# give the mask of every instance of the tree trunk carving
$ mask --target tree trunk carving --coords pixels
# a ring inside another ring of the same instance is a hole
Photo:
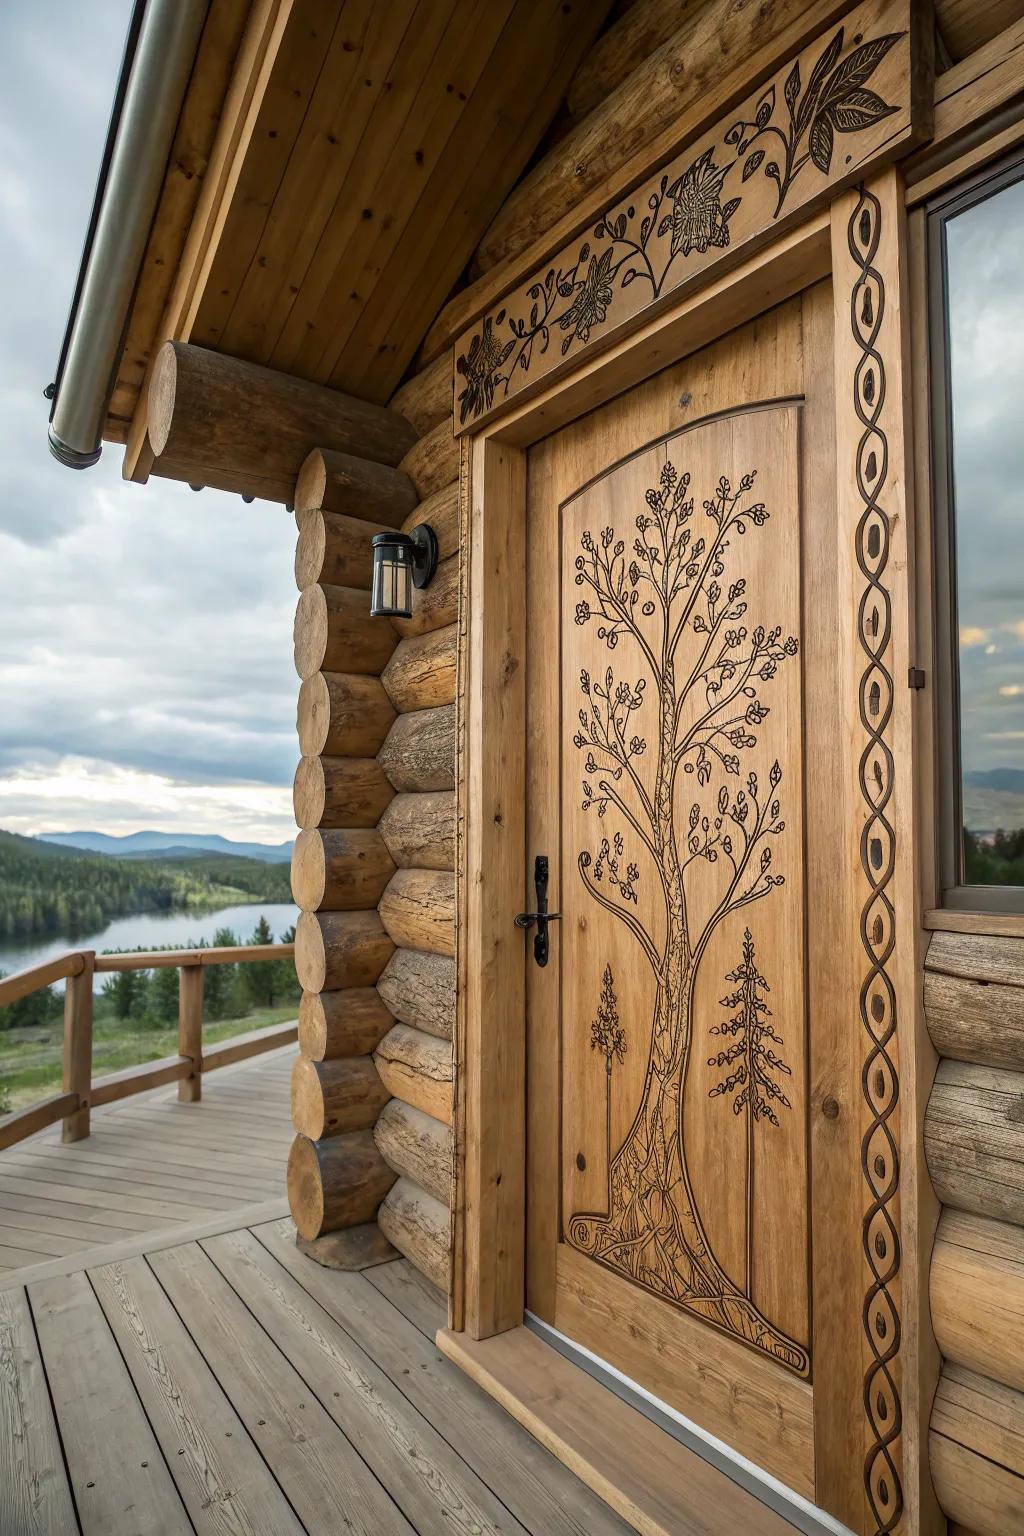
[[[614,830],[577,860],[589,896],[626,925],[653,970],[656,991],[645,1083],[632,1126],[610,1160],[608,1208],[569,1216],[567,1240],[588,1256],[805,1376],[810,1371],[807,1350],[771,1323],[725,1270],[711,1247],[687,1166],[683,1129],[684,1095],[692,1052],[693,1002],[699,967],[715,930],[731,915],[765,897],[785,880],[772,869],[772,841],[785,829],[778,792],[783,770],[773,762],[766,788],[752,769],[741,780],[741,754],[757,745],[756,731],[770,712],[758,694],[799,647],[778,628],[746,627],[745,579],[722,583],[731,539],[767,524],[768,508],[752,499],[756,470],[744,475],[735,489],[724,475],[702,508],[711,525],[707,537],[695,536],[689,476],[666,463],[638,518],[631,558],[612,528],[582,535],[575,580],[584,593],[574,610],[577,625],[595,624],[609,651],[627,634],[640,649],[648,676],[631,685],[607,669],[601,680],[581,672],[584,701],[573,743],[584,754],[583,809],[612,819]],[[721,877],[717,903],[697,923],[688,905],[687,872],[699,860],[717,866]],[[627,853],[626,838],[662,888],[665,921],[652,933],[637,915],[641,868]],[[658,735],[654,771],[640,772],[648,743],[634,728],[651,682],[656,695]],[[682,836],[675,810],[679,774],[687,775],[696,792]],[[716,795],[709,787],[713,776],[724,779]]]

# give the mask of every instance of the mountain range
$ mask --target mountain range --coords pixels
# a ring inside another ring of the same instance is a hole
[[[205,853],[226,854],[272,863],[290,862],[293,843],[267,844],[252,842],[237,842],[216,834],[165,833],[156,831],[145,831],[119,836],[92,831],[74,831],[65,833],[40,834],[36,840],[69,848],[121,858],[164,859]]]

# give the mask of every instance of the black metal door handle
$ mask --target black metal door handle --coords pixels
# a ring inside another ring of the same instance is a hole
[[[534,937],[534,958],[539,967],[547,966],[549,956],[549,941],[548,924],[559,919],[560,913],[548,913],[548,902],[549,865],[547,856],[539,855],[535,858],[534,875],[536,898],[536,911],[519,913],[514,920],[516,926],[522,929],[528,929],[536,924],[537,931]]]

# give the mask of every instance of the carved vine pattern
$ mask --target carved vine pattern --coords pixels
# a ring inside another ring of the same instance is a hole
[[[844,56],[845,27],[840,26],[818,57],[804,87],[798,59],[785,78],[781,107],[774,81],[758,100],[752,120],[738,119],[725,133],[723,145],[708,147],[674,179],[664,173],[643,208],[631,203],[616,215],[610,210],[599,219],[569,265],[552,267],[528,289],[529,316],[510,315],[505,307],[485,320],[455,364],[464,385],[458,395],[460,426],[478,417],[507,395],[517,371],[529,372],[534,357],[546,353],[552,338],[559,340],[562,355],[589,342],[593,331],[605,323],[618,295],[638,280],[649,286],[651,303],[661,295],[679,260],[730,244],[730,223],[743,201],[742,191],[722,201],[726,182],[741,165],[741,186],[759,172],[776,184],[776,204],[771,219],[778,220],[793,184],[811,163],[823,177],[830,174],[836,135],[860,132],[899,110],[866,86],[889,50],[906,35],[901,31],[865,41],[858,33]]]
[[[901,1163],[892,1124],[900,1098],[898,1068],[894,1049],[897,1037],[897,997],[889,969],[896,945],[893,887],[897,836],[889,814],[894,785],[894,760],[891,745],[894,690],[891,668],[891,598],[886,582],[891,546],[891,518],[878,501],[878,492],[887,483],[889,444],[881,419],[886,396],[885,364],[877,345],[887,301],[882,273],[873,265],[880,243],[881,204],[863,187],[848,224],[848,247],[857,270],[850,301],[851,330],[859,353],[852,380],[852,405],[862,429],[856,451],[856,487],[862,506],[855,533],[855,559],[863,582],[857,610],[857,632],[864,663],[859,683],[859,716],[864,738],[858,777],[864,813],[859,862],[869,891],[860,915],[860,937],[867,964],[859,995],[860,1018],[868,1040],[861,1081],[868,1118],[861,1145],[861,1163],[869,1197],[863,1219],[863,1252],[871,1279],[863,1302],[863,1327],[872,1358],[864,1379],[863,1398],[871,1439],[864,1466],[865,1491],[879,1535],[895,1530],[905,1510],[902,1483],[894,1452],[903,1427],[897,1365],[901,1342],[901,1320],[894,1289],[902,1265],[897,1206]]]
[[[610,664],[601,676],[579,675],[584,700],[573,742],[583,756],[582,807],[611,829],[578,856],[578,871],[590,898],[626,926],[651,968],[656,990],[644,1087],[633,1123],[614,1152],[610,1136],[608,1209],[570,1214],[566,1239],[591,1258],[804,1376],[810,1370],[807,1350],[770,1321],[714,1255],[687,1165],[683,1124],[685,1092],[692,1054],[692,1008],[699,968],[714,933],[731,915],[769,896],[785,879],[773,870],[773,842],[785,829],[779,792],[783,769],[773,761],[765,784],[752,767],[743,775],[741,758],[757,746],[759,729],[770,712],[760,694],[799,647],[781,628],[747,624],[746,578],[726,578],[728,555],[733,539],[766,526],[770,511],[752,496],[756,471],[744,474],[736,487],[724,475],[703,505],[707,534],[694,528],[690,477],[667,462],[647,498],[630,551],[612,527],[582,533],[576,564],[576,624],[591,625],[611,653],[624,635],[638,648],[646,675],[634,681],[618,677]],[[608,966],[592,1043],[605,1054],[608,1093],[619,1020]],[[700,916],[692,907],[686,873],[700,863],[719,866],[714,907]],[[660,895],[664,922],[649,927],[640,915],[638,893],[652,876]],[[677,792],[688,777],[693,799],[682,825],[677,824]],[[657,735],[652,750],[637,727],[657,711]]]

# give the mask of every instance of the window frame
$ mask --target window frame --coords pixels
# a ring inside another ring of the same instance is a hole
[[[935,599],[935,710],[939,825],[938,866],[941,905],[948,908],[979,912],[1024,912],[1024,885],[982,885],[965,882],[962,809],[961,714],[952,405],[948,295],[948,270],[945,228],[950,220],[1024,179],[1024,151],[1020,150],[944,189],[926,204],[926,237],[930,379],[929,387]]]

